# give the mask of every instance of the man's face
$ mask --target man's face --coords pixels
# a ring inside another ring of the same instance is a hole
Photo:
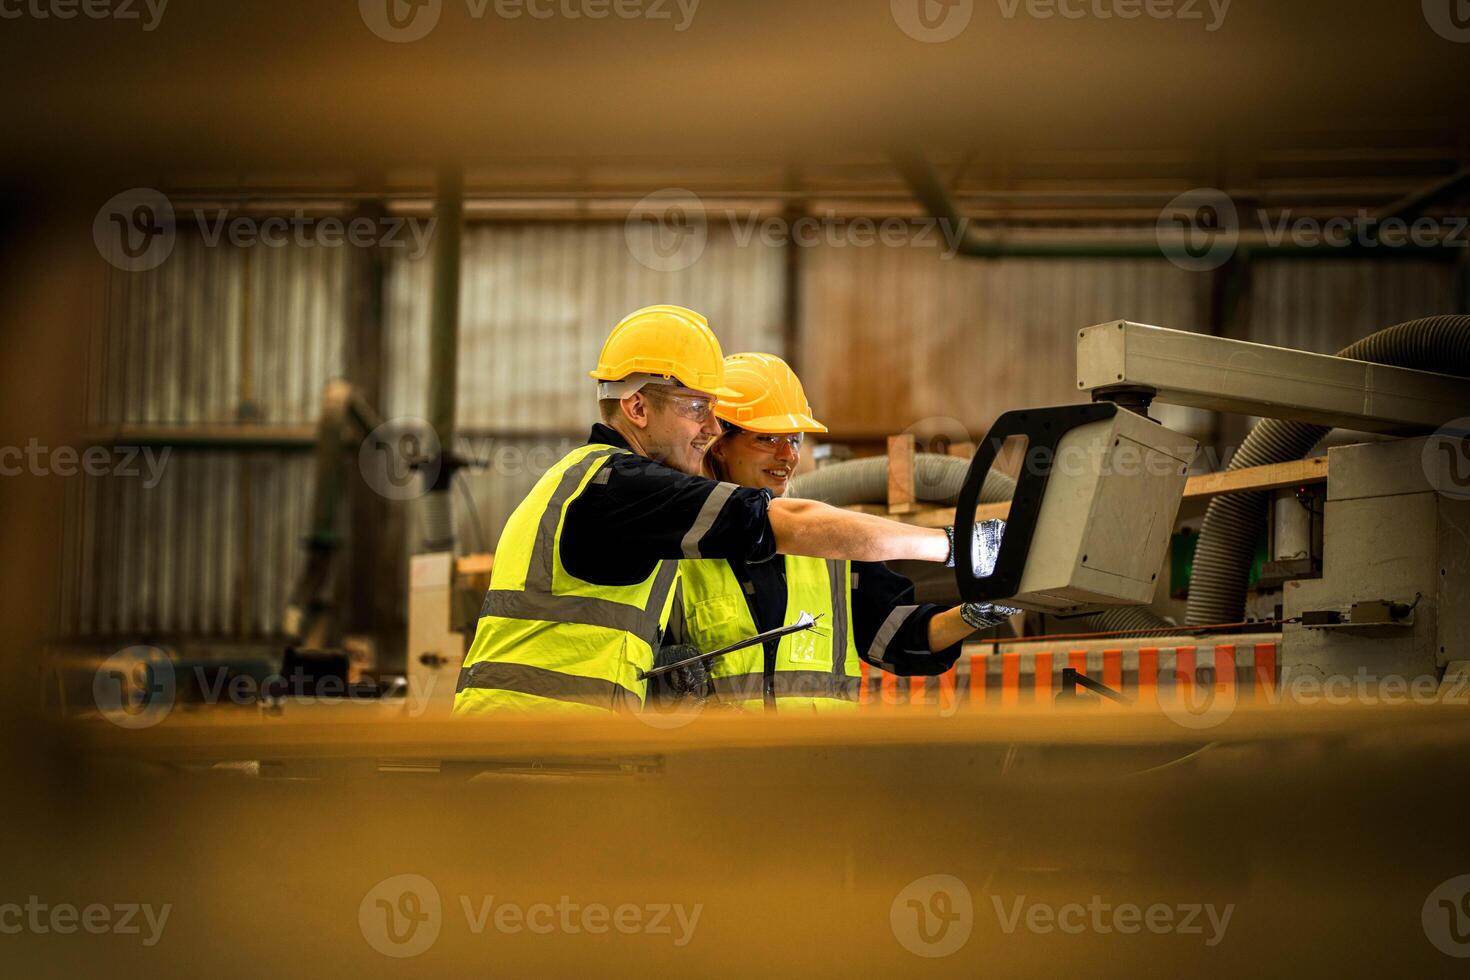
[[[640,390],[642,406],[630,406],[625,399],[625,410],[634,409],[629,415],[637,422],[641,416],[640,435],[645,455],[689,475],[702,475],[704,454],[720,432],[718,421],[713,412],[715,398],[693,390],[661,385],[648,385]]]

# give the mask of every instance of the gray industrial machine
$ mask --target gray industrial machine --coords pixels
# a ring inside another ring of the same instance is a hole
[[[1303,454],[1330,428],[1375,434],[1367,441],[1330,448],[1324,495],[1278,487],[1239,494],[1214,522],[1216,538],[1228,531],[1254,548],[1256,528],[1270,533],[1265,585],[1280,588],[1280,679],[1355,676],[1369,683],[1459,675],[1470,652],[1470,378],[1344,356],[1322,355],[1115,320],[1078,331],[1077,386],[1094,404],[1007,413],[987,437],[973,461],[956,513],[957,534],[974,521],[979,489],[1004,439],[1019,434],[1046,450],[1042,465],[1023,464],[1000,559],[988,578],[960,562],[956,581],[965,599],[998,602],[1051,613],[1151,602],[1178,512],[1194,442],[1145,417],[1152,401],[1286,420],[1264,435]],[[1463,354],[1470,323],[1449,317],[1424,322],[1437,331],[1430,339]],[[1246,564],[1197,584],[1202,599],[1216,599],[1220,580],[1239,579],[1234,611],[1244,607]],[[1157,635],[1147,642],[1162,649],[1195,642],[1193,637]],[[1432,363],[1433,345],[1423,342],[1404,361]],[[1218,622],[1202,600],[1204,623]],[[1129,449],[1132,465],[1119,465],[1122,450]],[[1025,642],[1005,645],[1010,652],[1025,650]],[[1451,357],[1447,370],[1464,369]]]

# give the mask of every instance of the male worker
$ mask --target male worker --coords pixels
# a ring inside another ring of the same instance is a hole
[[[950,670],[960,653],[960,642],[979,629],[996,626],[1014,611],[978,603],[949,608],[915,603],[913,583],[881,564],[777,555],[767,561],[700,559],[681,562],[680,607],[674,611],[674,637],[703,653],[719,649],[752,635],[794,623],[802,612],[822,617],[822,626],[726,654],[708,665],[713,690],[722,702],[749,709],[816,710],[848,709],[856,706],[861,660],[888,672],[903,675],[937,675]],[[704,457],[711,472],[720,480],[769,491],[777,501],[785,495],[799,461],[805,434],[828,431],[814,416],[800,380],[782,359],[766,353],[743,353],[725,358],[725,385],[737,394],[720,399],[714,411],[724,430]]]
[[[678,306],[652,306],[633,312],[616,325],[605,342],[595,371],[602,422],[593,426],[588,441],[552,466],[513,512],[498,543],[491,584],[461,676],[455,714],[514,709],[560,708],[571,711],[639,710],[647,688],[638,673],[649,668],[669,618],[680,558],[722,558],[758,563],[778,553],[870,561],[897,559],[946,561],[950,555],[949,534],[801,500],[772,500],[768,492],[700,477],[704,452],[721,431],[713,410],[718,398],[735,394],[724,386],[723,351],[702,315]]]

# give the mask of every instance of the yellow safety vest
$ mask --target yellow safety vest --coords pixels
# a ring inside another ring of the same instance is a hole
[[[784,559],[787,589],[786,622],[792,624],[803,611],[820,617],[817,628],[780,638],[772,681],[778,709],[838,710],[856,707],[861,667],[852,634],[850,567],[848,562],[787,555]],[[681,561],[681,637],[706,653],[759,633],[740,583],[726,560],[700,559]],[[711,662],[710,673],[715,690],[723,702],[758,710],[763,707],[765,654],[761,645],[729,653]]]
[[[587,582],[569,573],[561,561],[561,537],[567,508],[590,484],[608,479],[610,457],[628,450],[594,444],[577,448],[549,469],[511,515],[498,543],[490,587],[461,674],[453,711],[456,715],[508,709],[562,709],[576,711],[639,711],[648,685],[636,675],[651,667],[655,648],[671,614],[678,561],[659,561],[645,580],[634,585],[604,585]]]

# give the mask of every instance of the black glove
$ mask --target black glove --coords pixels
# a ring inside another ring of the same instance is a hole
[[[707,700],[711,687],[707,661],[699,661],[651,678],[646,698],[657,710],[671,710],[685,704],[702,704]],[[661,667],[697,656],[702,652],[693,646],[680,644],[659,647],[655,657],[654,668]]]

